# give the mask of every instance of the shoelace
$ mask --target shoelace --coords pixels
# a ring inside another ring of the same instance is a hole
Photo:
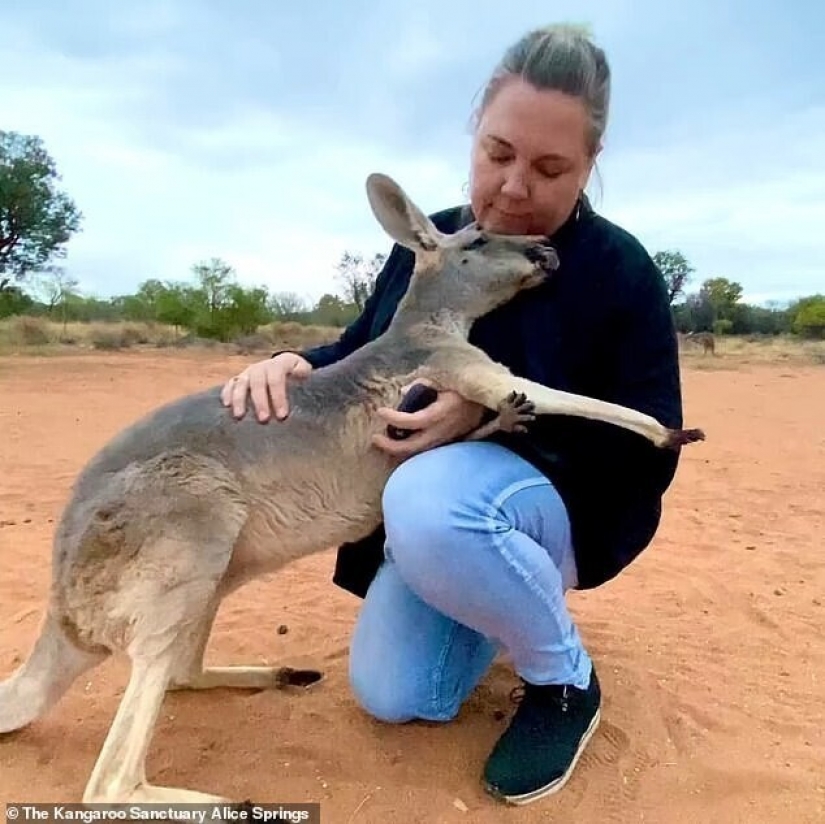
[[[526,687],[523,681],[518,685],[510,690],[509,697],[511,702],[517,705],[521,703],[526,693]],[[569,706],[568,697],[568,692],[569,688],[565,685],[556,698],[561,707],[562,711],[566,712]]]

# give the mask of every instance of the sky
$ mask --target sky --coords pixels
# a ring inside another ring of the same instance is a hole
[[[153,0],[119,4],[106,0],[29,0],[0,3],[0,129],[39,135],[57,164],[62,184],[83,214],[82,231],[71,239],[63,265],[85,294],[101,297],[131,293],[147,278],[192,281],[192,265],[216,256],[233,266],[241,283],[299,295],[309,301],[338,288],[334,267],[345,250],[370,257],[392,245],[369,209],[363,184],[370,171],[393,176],[425,212],[464,202],[471,142],[470,117],[484,83],[507,46],[531,28],[555,22],[586,23],[607,54],[613,73],[611,111],[598,173],[588,192],[597,211],[636,236],[648,250],[679,249],[696,269],[687,291],[694,291],[706,277],[737,280],[749,302],[785,301],[825,289],[825,5],[819,0],[667,3],[646,0],[587,2],[428,0],[320,0],[305,4],[254,0]]]

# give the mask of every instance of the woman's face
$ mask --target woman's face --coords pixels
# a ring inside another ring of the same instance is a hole
[[[539,90],[518,76],[504,81],[481,115],[473,142],[470,188],[470,202],[477,221],[485,230],[505,234],[530,234],[551,235],[567,220],[587,182],[595,158],[588,146],[589,121],[586,109],[580,99],[555,91]]]

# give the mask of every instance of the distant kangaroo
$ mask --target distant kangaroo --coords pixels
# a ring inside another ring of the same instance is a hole
[[[686,341],[702,346],[704,355],[709,352],[714,355],[716,354],[715,349],[715,336],[710,332],[688,332],[685,337]]]
[[[131,677],[82,796],[85,802],[216,802],[228,799],[191,790],[153,785],[146,780],[145,761],[166,690],[224,687],[261,689],[280,685],[284,672],[268,666],[203,667],[203,655],[220,600],[242,585],[302,557],[363,538],[380,526],[382,490],[397,461],[371,444],[371,436],[385,427],[374,410],[400,402],[402,387],[422,378],[500,413],[498,419],[469,437],[479,437],[498,427],[516,432],[539,413],[582,416],[623,427],[666,449],[704,439],[701,430],[670,430],[645,414],[613,404],[554,390],[515,376],[466,341],[472,322],[525,290],[539,285],[559,263],[543,238],[493,235],[474,224],[452,235],[443,235],[390,178],[375,173],[367,179],[367,195],[376,218],[391,237],[416,253],[412,280],[386,333],[341,361],[315,371],[289,389],[290,414],[285,421],[262,426],[251,415],[238,422],[219,402],[219,386],[173,401],[125,429],[88,462],[76,480],[54,538],[51,592],[41,632],[26,662],[0,686],[0,733],[22,728],[52,707],[80,674],[120,651],[131,659]]]

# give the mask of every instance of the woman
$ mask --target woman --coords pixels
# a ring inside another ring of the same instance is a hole
[[[444,391],[433,405],[416,413],[380,410],[387,423],[418,431],[404,442],[377,437],[379,447],[407,457],[390,478],[383,497],[384,527],[368,540],[339,548],[334,582],[364,599],[351,644],[350,677],[356,696],[367,711],[388,722],[453,719],[500,649],[507,653],[524,684],[523,696],[510,724],[487,759],[483,782],[490,793],[513,803],[526,803],[562,787],[599,722],[601,697],[597,674],[564,602],[567,589],[592,589],[615,577],[649,544],[659,524],[662,497],[675,473],[678,458],[617,427],[560,416],[541,416],[526,435],[499,435],[485,442],[459,442],[482,418],[485,411],[453,393]],[[635,407],[676,428],[682,421],[676,337],[663,279],[647,253],[631,235],[596,214],[583,193],[602,144],[609,105],[610,73],[604,54],[579,32],[554,27],[528,33],[507,51],[486,87],[475,121],[469,207],[451,208],[431,216],[440,230],[452,232],[473,219],[492,232],[548,235],[562,262],[547,284],[522,295],[474,324],[470,340],[518,374],[546,385]],[[249,367],[223,388],[222,401],[240,417],[250,394],[260,421],[288,415],[287,377],[299,378],[354,351],[385,329],[410,277],[413,255],[396,245],[363,312],[335,343],[299,353],[284,352]]]

